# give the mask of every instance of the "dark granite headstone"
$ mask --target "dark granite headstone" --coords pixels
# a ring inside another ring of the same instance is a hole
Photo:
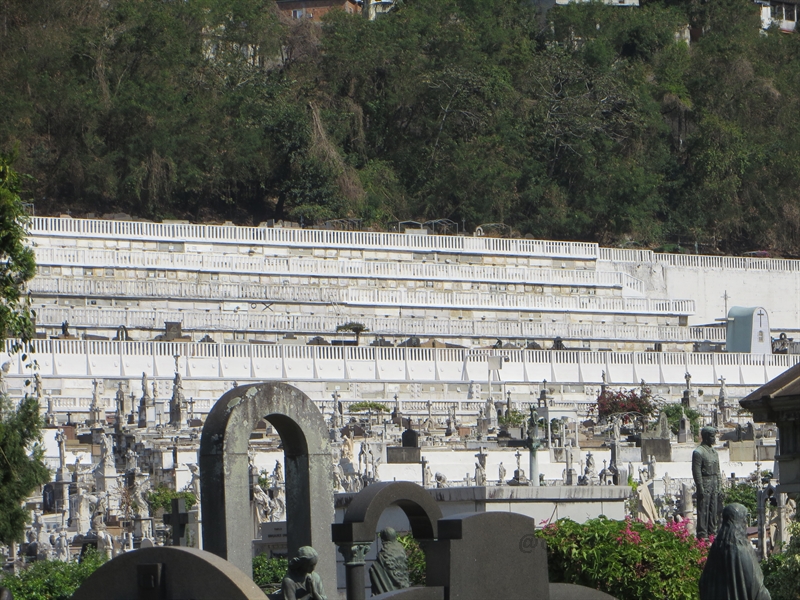
[[[193,548],[171,547],[152,547],[125,553],[106,563],[91,575],[72,596],[72,600],[184,600],[188,598],[196,600],[266,600],[266,596],[249,577],[231,563],[213,554]]]
[[[448,587],[450,599],[521,598],[535,598],[548,600],[549,596],[546,543],[535,535],[535,519],[515,513],[490,512],[455,515],[438,520],[439,539],[427,547],[427,585]]]
[[[415,447],[387,447],[387,463],[392,464],[402,464],[404,463],[417,464],[421,462],[421,448]]]
[[[406,429],[402,434],[402,447],[407,448],[417,448],[419,445],[419,433],[411,429]]]

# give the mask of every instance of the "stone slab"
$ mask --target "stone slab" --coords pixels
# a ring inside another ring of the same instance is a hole
[[[651,438],[652,439],[644,438],[641,441],[641,455],[642,459],[649,460],[649,456],[654,456],[657,462],[672,462],[672,458],[671,443],[669,439]]]
[[[427,546],[427,583],[433,586],[444,586],[449,600],[482,600],[488,598],[514,598],[535,597],[539,600],[549,600],[549,590],[546,543],[535,535],[536,523],[534,519],[513,513],[470,513],[439,519],[439,539]]]
[[[751,462],[756,460],[756,446],[754,441],[742,441],[738,442],[734,441],[728,441],[730,460],[734,462]]]
[[[394,464],[413,463],[418,465],[421,461],[421,448],[417,447],[386,447],[387,463]]]
[[[768,446],[757,446],[758,460],[763,462],[767,461],[771,461],[775,460],[776,450],[776,445],[770,445]]]
[[[614,597],[601,591],[586,587],[571,584],[559,583],[550,583],[550,600],[614,600]]]
[[[620,446],[620,450],[618,463],[622,464],[642,462],[642,452],[641,448],[632,446]]]
[[[249,577],[231,563],[211,553],[192,548],[178,547],[152,547],[131,551],[121,555],[103,565],[88,578],[72,596],[72,600],[183,600],[190,598],[197,600],[266,600],[266,596]]]
[[[376,600],[445,600],[444,588],[440,586],[435,587],[414,587],[401,590],[397,590],[383,594],[370,597]]]

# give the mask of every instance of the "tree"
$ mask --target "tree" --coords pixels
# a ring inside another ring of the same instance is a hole
[[[32,337],[33,326],[27,304],[23,295],[26,282],[35,275],[35,267],[34,254],[31,248],[24,245],[25,234],[24,225],[26,218],[25,209],[20,197],[21,177],[12,167],[15,155],[0,154],[0,338],[14,337],[26,341]]]
[[[15,409],[7,397],[0,397],[0,544],[21,541],[28,513],[22,507],[22,502],[40,485],[49,480],[49,472],[43,461],[43,449],[39,443],[41,436],[41,421],[37,397],[26,396]],[[30,339],[33,327],[27,305],[23,299],[24,283],[33,276],[35,268],[32,251],[24,245],[24,209],[19,195],[21,178],[12,167],[13,156],[0,155],[0,331],[2,337],[15,336],[21,339],[21,346]],[[28,355],[23,354],[21,359],[26,360]]]
[[[340,332],[347,331],[354,333],[356,336],[356,345],[359,345],[360,335],[370,330],[361,323],[355,322],[349,322],[342,325],[337,326],[336,332]]]

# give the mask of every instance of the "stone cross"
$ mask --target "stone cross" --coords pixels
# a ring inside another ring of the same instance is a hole
[[[164,524],[172,526],[172,546],[186,546],[186,537],[185,532],[186,526],[189,522],[189,514],[186,509],[184,498],[174,498],[172,501],[172,513],[163,515]]]

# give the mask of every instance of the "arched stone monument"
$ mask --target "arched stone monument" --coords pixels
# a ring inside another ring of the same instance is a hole
[[[266,596],[251,579],[234,566],[212,554],[198,549],[182,547],[151,547],[125,553],[104,564],[87,579],[72,596],[72,600],[168,600],[190,598],[197,600],[267,600]]]
[[[345,559],[347,598],[354,600],[363,600],[365,596],[364,579],[365,557],[376,537],[379,520],[383,512],[390,506],[397,506],[403,510],[409,522],[414,538],[423,543],[434,540],[438,537],[438,522],[442,515],[441,509],[431,495],[423,488],[413,482],[381,482],[369,486],[354,497],[345,514],[342,522],[331,526],[333,540]]]
[[[334,521],[332,456],[328,440],[328,430],[322,414],[310,398],[298,389],[283,383],[264,383],[237,387],[224,394],[213,407],[204,425],[201,438],[199,462],[204,549],[228,560],[248,575],[252,575],[252,528],[250,506],[248,444],[251,433],[262,418],[270,422],[280,435],[285,455],[285,467],[288,553],[293,556],[301,546],[313,546],[320,555],[317,569],[326,586],[336,590],[335,550],[330,537],[330,525]]]

